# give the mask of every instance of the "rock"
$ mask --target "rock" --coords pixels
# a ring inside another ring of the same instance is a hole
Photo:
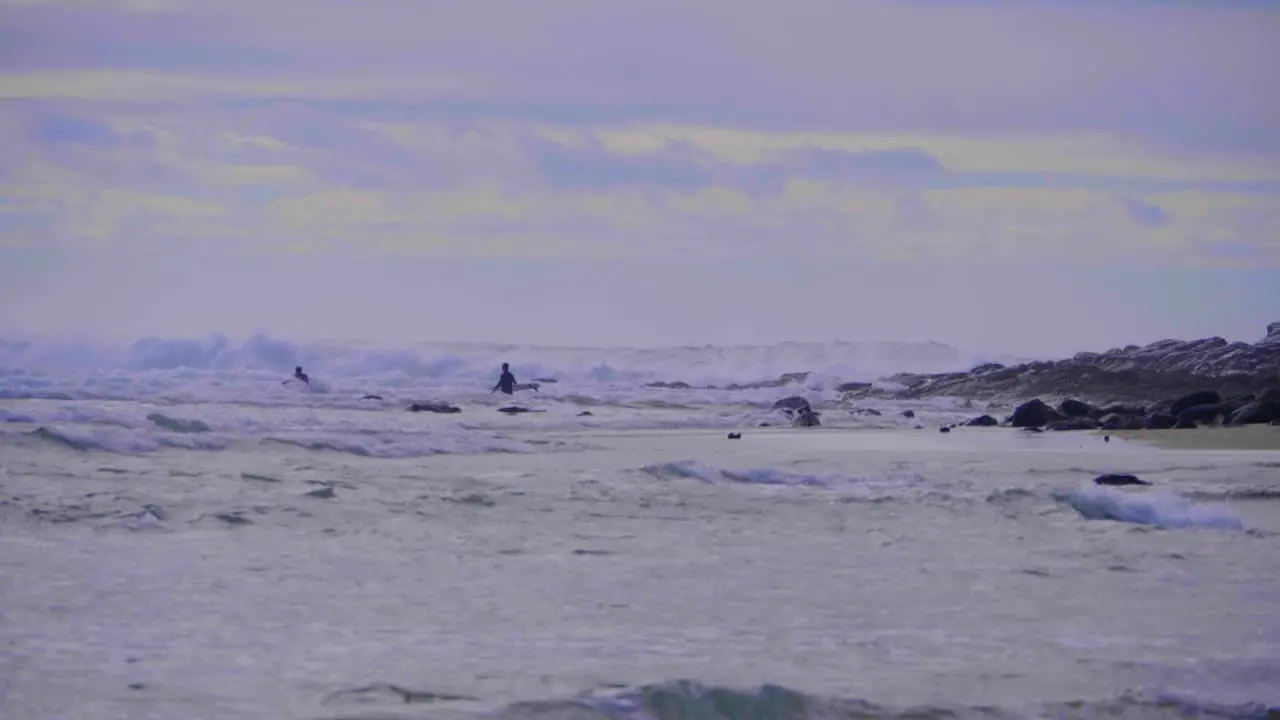
[[[1227,424],[1234,427],[1252,424],[1260,424],[1269,423],[1280,418],[1280,402],[1266,401],[1259,401],[1247,404],[1237,409],[1231,414]]]
[[[1256,399],[1257,401],[1270,402],[1280,402],[1280,388],[1271,387],[1261,392]]]
[[[1039,433],[1043,432],[1043,428],[1036,426],[1030,426],[1022,428],[1024,432],[1028,432],[1035,433]]]
[[[782,410],[797,411],[811,409],[807,399],[800,396],[790,396],[775,402],[771,409],[774,410]]]
[[[332,499],[336,497],[334,489],[331,487],[325,487],[310,491],[304,494],[308,497],[323,499]]]
[[[1068,393],[1077,398],[1109,398],[1117,402],[1135,401],[1146,404],[1162,397],[1177,397],[1208,390],[1219,393],[1218,398],[1193,398],[1170,413],[1174,415],[1192,405],[1220,402],[1222,397],[1245,395],[1274,384],[1280,373],[1280,337],[1272,331],[1276,323],[1270,324],[1266,338],[1254,344],[1227,341],[1216,336],[1189,341],[1166,339],[1143,346],[1131,345],[1102,352],[1082,352],[1063,360],[1027,362],[1007,367],[985,364],[969,371],[928,374],[900,373],[884,379],[903,387],[885,393],[901,399],[946,396],[985,399],[1027,398]],[[1146,413],[1133,412],[1117,413],[1135,415],[1170,409],[1145,407]],[[1095,418],[1109,413],[1096,412]]]
[[[534,410],[519,406],[506,406],[498,409],[499,412],[510,415],[537,412],[544,412],[540,410]]]
[[[1096,411],[1096,408],[1082,401],[1074,399],[1066,399],[1058,407],[1059,412],[1068,418],[1080,417],[1093,415]]]
[[[913,410],[908,409],[901,412],[900,415],[905,418],[915,418],[916,416]]]
[[[1047,429],[1055,431],[1086,430],[1093,430],[1098,428],[1098,422],[1091,417],[1087,416],[1079,416],[1053,421],[1047,425]]]
[[[1000,423],[993,417],[985,414],[972,419],[965,423],[966,426],[977,427],[993,427],[998,425]]]
[[[658,381],[654,382],[646,383],[645,387],[654,388],[681,389],[690,389],[693,387],[687,383],[680,381],[673,382]]]
[[[1106,474],[1096,477],[1094,480],[1095,484],[1100,485],[1112,486],[1151,485],[1150,482],[1144,481],[1131,474]]]
[[[406,410],[410,412],[428,412],[442,414],[451,414],[460,413],[461,409],[448,403],[438,402],[427,402],[425,403],[413,403]]]
[[[951,429],[951,428],[947,426],[944,426],[939,428],[939,432],[942,433],[950,433]]]
[[[873,383],[863,382],[845,382],[836,387],[836,391],[842,393],[865,391],[871,389]]]
[[[365,400],[383,400],[382,396],[374,394],[367,394],[360,399]]]
[[[729,432],[727,438],[731,440],[741,439],[741,433]]]
[[[1145,417],[1143,427],[1143,429],[1158,430],[1174,428],[1178,420],[1170,414],[1161,412],[1153,412]]]
[[[1197,406],[1215,405],[1222,402],[1222,397],[1216,390],[1204,390],[1184,395],[1173,402],[1169,409],[1170,414],[1177,417],[1185,410]]]
[[[1195,428],[1199,423],[1211,424],[1218,418],[1226,414],[1227,410],[1221,403],[1196,405],[1186,408],[1177,414],[1177,419],[1174,428]]]
[[[1020,405],[1015,409],[1011,418],[1011,424],[1015,427],[1038,427],[1046,425],[1052,418],[1049,408],[1041,399],[1037,398]]]
[[[582,417],[593,416],[593,413],[590,411],[583,411],[577,414],[578,417]]]
[[[217,514],[213,517],[230,525],[243,525],[252,524],[252,522],[247,518],[242,517],[238,512],[232,512],[230,513],[223,513]]]
[[[797,411],[796,417],[793,421],[793,426],[798,427],[815,427],[820,426],[819,415],[806,405],[806,406]]]
[[[1133,405],[1118,404],[1108,406],[1099,411],[1102,416],[1112,414],[1124,416],[1144,416],[1148,413],[1148,409],[1140,405]]]
[[[862,415],[876,416],[880,416],[883,414],[881,412],[875,409],[869,408],[857,408],[852,411],[853,414]]]
[[[1145,427],[1144,417],[1136,415],[1124,415],[1112,413],[1102,417],[1099,421],[1099,428],[1105,430],[1139,430]]]

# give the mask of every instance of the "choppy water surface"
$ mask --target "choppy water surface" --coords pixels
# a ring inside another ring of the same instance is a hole
[[[436,416],[311,400],[259,403],[179,397],[10,399],[0,406],[0,718],[264,718],[505,717],[778,719],[848,717],[1264,717],[1280,700],[1280,452],[1170,452],[1084,434],[962,428],[940,435],[937,425],[981,411],[950,404],[876,405],[877,416],[810,387],[833,429],[758,428],[774,395],[697,396],[585,393],[581,389],[516,400],[542,412],[507,418],[495,411],[502,400],[474,392],[458,415]],[[1133,472],[1155,483],[1149,488],[1098,488],[1089,481],[1103,472]],[[741,428],[742,440],[726,440],[724,428]]]

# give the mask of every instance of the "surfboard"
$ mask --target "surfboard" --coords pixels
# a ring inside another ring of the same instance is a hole
[[[540,384],[535,382],[533,383],[516,383],[513,387],[513,391],[529,390],[538,391]]]

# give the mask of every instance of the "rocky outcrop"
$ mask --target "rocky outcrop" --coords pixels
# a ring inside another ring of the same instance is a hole
[[[1144,346],[1132,345],[1100,353],[1083,352],[1065,360],[1032,362],[1007,367],[989,362],[966,372],[931,374],[898,374],[885,379],[900,387],[891,394],[901,398],[952,396],[982,399],[1015,399],[1069,396],[1112,403],[1150,402],[1160,399],[1200,393],[1218,393],[1218,399],[1245,395],[1280,386],[1280,322],[1269,324],[1267,337],[1254,344],[1227,341],[1217,337],[1190,341],[1164,340]],[[1082,406],[1058,407],[1064,416],[1079,417]],[[1161,411],[1174,415],[1201,402],[1192,402],[1177,409],[1167,408]]]

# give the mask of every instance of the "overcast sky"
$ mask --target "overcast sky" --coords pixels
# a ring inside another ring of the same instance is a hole
[[[767,343],[788,340],[939,340],[967,349],[1059,354],[1172,337],[1219,336],[1254,341],[1280,313],[1280,28],[1280,2],[1219,2],[752,0],[541,1],[315,0],[0,0],[0,330],[199,336],[208,333],[589,345]]]

